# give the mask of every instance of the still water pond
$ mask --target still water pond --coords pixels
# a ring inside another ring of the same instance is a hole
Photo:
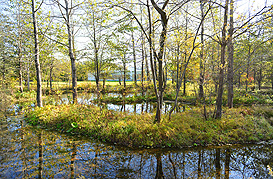
[[[156,109],[156,102],[147,102],[139,103],[127,104],[126,101],[125,101],[120,104],[104,103],[100,104],[100,107],[106,108],[110,110],[126,112],[139,114],[144,113],[155,113]],[[69,94],[64,94],[58,97],[54,96],[51,97],[49,101],[44,101],[46,105],[47,104],[51,104],[55,105],[66,104],[72,103],[72,94],[68,93]],[[93,93],[79,93],[77,99],[79,104],[92,105],[90,104],[97,105],[99,104],[93,103],[93,99],[97,99],[97,95]],[[177,111],[182,112],[186,110],[190,110],[195,107],[191,105],[182,104],[178,104],[178,105],[174,113]],[[169,101],[170,102],[163,102],[162,111],[164,113],[168,113],[173,106],[173,103]],[[131,97],[135,95],[133,94],[127,94],[126,96],[122,96],[122,94],[116,93],[107,93],[106,95],[109,97],[121,97],[119,98],[126,97]]]
[[[26,124],[22,115],[15,116],[5,116],[0,121],[1,132],[0,145],[0,178],[100,178],[273,178],[269,169],[273,167],[273,145],[248,145],[242,146],[204,147],[173,150],[175,149],[130,149],[101,143],[89,138],[76,137],[72,137],[43,129],[31,127]]]

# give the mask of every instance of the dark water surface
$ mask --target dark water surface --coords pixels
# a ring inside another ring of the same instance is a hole
[[[109,145],[90,139],[79,137],[73,137],[39,128],[29,126],[25,123],[23,115],[5,116],[0,121],[1,134],[0,143],[0,178],[106,178],[273,178],[269,173],[269,168],[273,168],[273,145],[250,145],[240,146],[204,147],[181,149],[131,149]]]

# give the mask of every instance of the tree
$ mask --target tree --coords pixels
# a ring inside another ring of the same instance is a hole
[[[58,6],[61,13],[63,19],[64,19],[66,27],[67,27],[67,45],[64,45],[68,48],[68,52],[71,63],[71,71],[72,81],[73,99],[73,103],[77,103],[77,85],[76,66],[75,49],[74,44],[74,37],[75,35],[73,29],[73,24],[71,21],[71,16],[72,16],[71,12],[81,4],[79,4],[73,5],[73,4],[72,0],[68,4],[68,0],[64,0],[64,4],[65,5],[61,4],[60,0],[53,0]]]
[[[151,8],[149,4],[149,0],[147,2],[145,5],[143,2],[139,4],[146,6],[147,10],[148,28],[145,28],[133,11],[120,4],[115,4],[114,6],[118,7],[126,11],[131,15],[132,15],[138,24],[148,41],[149,45],[149,51],[150,65],[153,79],[154,89],[157,101],[157,107],[155,121],[156,122],[160,123],[161,119],[161,115],[164,91],[166,86],[166,74],[164,70],[164,61],[163,59],[165,55],[165,48],[167,36],[168,22],[170,18],[176,12],[187,3],[190,1],[186,0],[181,2],[173,4],[168,1],[164,1],[161,7],[159,4],[152,0],[151,1],[153,9],[157,12],[158,16],[154,23],[151,16]],[[156,43],[155,36],[153,39],[153,33],[155,29],[154,26],[156,22],[161,22],[161,27],[156,33],[159,34],[158,41],[158,46]],[[194,42],[194,47],[189,56],[185,65],[183,76],[185,74],[186,68],[193,53],[195,48],[195,43],[197,36],[196,34]],[[156,50],[156,45],[159,50]],[[200,28],[200,24],[198,30],[198,32]],[[144,29],[148,29],[148,33],[146,30]],[[179,92],[177,91],[177,97]]]
[[[16,42],[13,39],[13,34],[12,30],[13,28],[13,24],[9,19],[8,15],[2,14],[2,10],[0,13],[0,74],[1,84],[4,88],[8,87],[11,83],[9,82],[13,81],[12,77],[16,75],[14,73],[16,70],[11,59],[14,59],[14,51],[13,47],[14,47]]]
[[[97,89],[97,93],[99,93],[100,92],[99,83],[101,77],[101,73],[103,73],[103,71],[102,64],[106,62],[107,56],[108,42],[109,38],[111,37],[114,30],[115,25],[110,26],[112,22],[110,16],[110,15],[115,16],[115,14],[110,10],[106,9],[102,10],[103,9],[101,3],[91,0],[90,0],[85,3],[84,11],[85,9],[86,14],[84,19],[84,23],[86,27],[86,29],[88,33],[88,38],[90,39],[91,43],[89,44],[88,49],[93,50],[93,58],[89,58],[94,62],[94,73]],[[113,30],[112,32],[110,31]]]
[[[18,44],[17,48],[19,67],[19,81],[20,91],[23,92],[22,74],[22,39],[23,41],[22,36],[21,17],[21,3],[18,3],[18,20],[17,22],[18,26],[17,24],[18,32],[18,42],[17,40]]]
[[[123,80],[123,84],[124,90],[123,88],[124,92],[126,89],[127,71],[127,64],[130,60],[127,55],[129,52],[128,46],[129,42],[124,39],[119,38],[119,36],[116,36],[116,40],[115,38],[114,42],[109,42],[109,46],[110,44],[112,48],[112,56],[117,60],[121,61],[122,65],[122,68],[120,68],[121,73],[122,73]]]
[[[204,21],[202,21],[201,28],[201,43],[200,60],[200,68],[199,85],[199,96],[200,100],[203,100],[204,96],[204,91],[203,87],[204,81]],[[204,19],[204,9],[205,1],[201,0],[200,1],[201,18],[202,19]]]
[[[41,74],[39,58],[39,50],[38,37],[37,26],[36,17],[36,13],[39,9],[40,8],[42,4],[42,2],[36,10],[35,7],[35,0],[32,0],[32,5],[31,3],[32,11],[33,28],[34,44],[34,56],[36,71],[36,79],[37,83],[36,96],[37,105],[38,107],[42,107],[42,91],[41,78]]]
[[[211,8],[211,4],[209,4],[209,6],[207,10],[202,16],[202,18],[201,18],[197,28],[193,37],[192,43],[192,47],[189,54],[185,53],[185,58],[184,69],[181,68],[180,76],[180,80],[178,81],[178,85],[176,90],[176,94],[174,106],[171,109],[169,113],[169,118],[171,118],[171,115],[174,110],[175,109],[177,105],[177,101],[180,89],[182,84],[182,82],[183,78],[185,83],[185,77],[187,68],[195,50],[198,46],[199,45],[196,45],[197,38],[199,34],[198,34],[201,27],[205,18],[210,11],[212,7]],[[186,23],[187,25],[187,20]],[[184,88],[185,90],[185,85]],[[202,41],[201,42],[202,44]]]
[[[134,32],[132,29],[131,35],[132,41],[133,55],[134,70],[134,84],[137,85],[137,80],[136,67],[137,69],[136,64],[136,54],[135,43],[134,36]]]
[[[157,104],[156,117],[155,122],[160,123],[161,119],[161,115],[163,100],[163,93],[165,89],[166,85],[165,80],[163,76],[164,73],[163,68],[163,58],[164,54],[165,42],[167,34],[167,32],[168,18],[166,13],[164,10],[168,4],[169,2],[168,0],[164,2],[164,3],[161,9],[156,2],[153,0],[151,0],[151,2],[153,6],[160,15],[160,19],[162,27],[162,30],[160,36],[160,41],[159,39],[160,46],[158,54],[154,51],[154,54],[155,52],[158,63],[158,91],[156,87],[155,89],[157,98]],[[154,76],[154,82],[155,80],[155,75]],[[156,73],[154,71],[153,74],[155,74]]]
[[[229,33],[227,41],[228,51],[228,73],[227,77],[228,85],[228,107],[231,108],[233,107],[233,75],[234,77],[233,70],[233,56],[234,52],[233,41],[233,33],[234,29],[233,24],[233,18],[234,12],[233,14],[234,8],[234,1],[232,0],[230,0],[230,13],[229,15],[230,19],[229,24],[230,26],[228,31]]]
[[[222,115],[222,102],[224,86],[224,77],[225,59],[225,52],[227,43],[226,40],[226,33],[227,23],[228,7],[229,1],[227,0],[225,0],[224,13],[224,18],[222,30],[222,34],[220,46],[221,46],[221,61],[219,73],[219,82],[218,93],[216,101],[216,113],[215,117],[216,119],[220,119]]]

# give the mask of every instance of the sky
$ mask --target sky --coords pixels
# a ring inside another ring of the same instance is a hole
[[[249,9],[254,12],[257,11],[262,8],[266,5],[268,6],[273,4],[273,0],[233,0],[235,1],[235,5],[237,13],[247,13]]]

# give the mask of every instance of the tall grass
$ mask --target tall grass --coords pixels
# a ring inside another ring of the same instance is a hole
[[[210,119],[204,120],[201,108],[193,108],[181,113],[177,113],[169,120],[167,116],[163,116],[163,121],[159,124],[153,124],[154,116],[150,114],[137,115],[111,111],[94,106],[78,105],[65,105],[57,106],[49,105],[42,108],[36,108],[34,111],[30,110],[27,114],[27,121],[34,125],[44,125],[52,129],[67,133],[80,134],[93,137],[108,142],[131,147],[178,147],[202,145],[212,145],[242,143],[251,143],[263,140],[273,139],[273,128],[264,117],[255,117],[253,114],[253,109],[243,108],[229,109],[225,109],[222,119],[218,120]]]

